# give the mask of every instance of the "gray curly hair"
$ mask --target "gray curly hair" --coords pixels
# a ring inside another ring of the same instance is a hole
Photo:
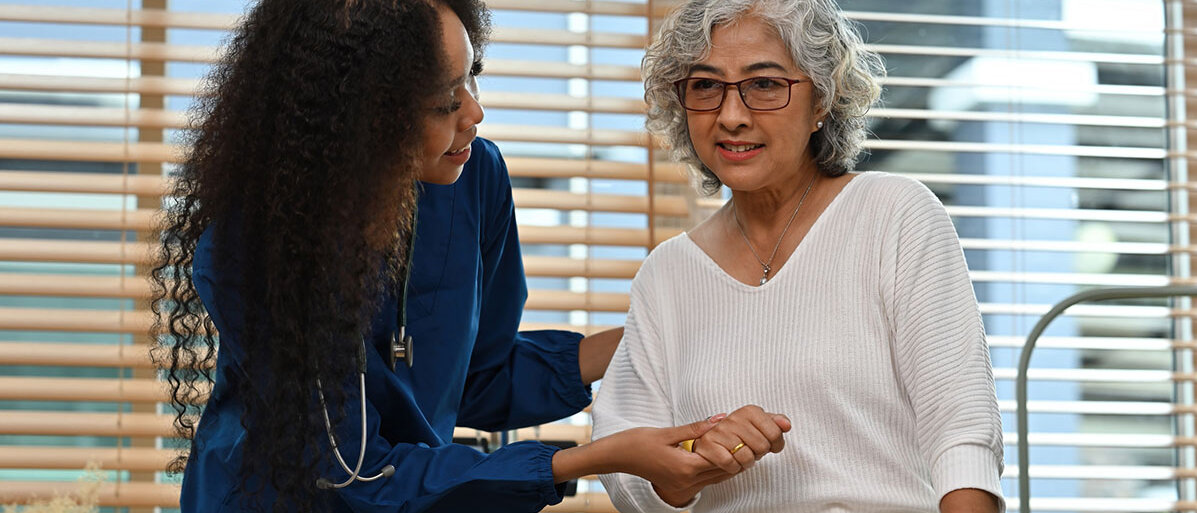
[[[758,17],[773,27],[790,52],[795,64],[811,77],[822,112],[826,113],[823,128],[812,135],[811,142],[818,168],[827,176],[839,176],[853,169],[867,133],[865,114],[880,96],[879,78],[886,72],[878,54],[865,49],[858,31],[842,14],[835,0],[688,0],[665,19],[657,36],[647,49],[642,64],[648,108],[646,127],[671,149],[673,158],[687,165],[707,195],[716,193],[722,185],[717,176],[699,159],[688,134],[686,113],[675,93],[673,82],[688,76],[692,65],[706,58],[712,45],[711,34],[714,27],[752,16]]]

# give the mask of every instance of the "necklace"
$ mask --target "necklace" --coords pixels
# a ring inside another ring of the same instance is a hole
[[[771,271],[771,266],[781,243],[784,237],[813,186],[815,179],[818,175],[817,173],[812,178],[782,231],[777,240],[768,261],[764,261],[758,254],[753,245],[747,236],[746,232],[738,217],[737,209],[733,197],[732,204],[733,216],[742,237],[755,258],[761,266],[763,273],[759,284],[764,285],[769,279],[769,275]]]

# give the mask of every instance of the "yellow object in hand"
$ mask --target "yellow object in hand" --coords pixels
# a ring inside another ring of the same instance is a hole
[[[694,446],[695,440],[693,439],[683,440],[678,446],[688,452],[694,452]]]

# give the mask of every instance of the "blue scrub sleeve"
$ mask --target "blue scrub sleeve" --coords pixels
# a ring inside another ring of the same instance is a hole
[[[554,483],[551,459],[558,448],[535,442],[524,442],[507,445],[490,454],[484,454],[472,448],[456,444],[432,447],[422,443],[393,443],[380,434],[380,415],[369,392],[366,403],[367,446],[361,476],[375,476],[388,464],[396,468],[394,475],[371,482],[356,482],[335,492],[355,512],[480,511],[522,513],[538,511],[547,505],[562,501],[562,488]],[[244,323],[239,313],[240,301],[231,286],[217,287],[215,282],[220,281],[209,269],[199,268],[194,280],[213,319],[230,334],[222,348],[235,371],[247,375],[244,354],[236,344],[234,335]],[[346,415],[336,428],[342,457],[351,468],[356,465],[362,437],[358,383],[355,378],[352,389],[347,392]],[[327,438],[317,440],[319,450],[331,460],[320,476],[334,483],[341,483],[349,476],[336,461]],[[367,375],[386,376],[391,371],[376,353],[369,351]]]
[[[459,412],[458,425],[490,431],[513,429],[541,424],[573,415],[591,403],[590,387],[582,383],[578,358],[578,345],[583,335],[565,331],[517,331],[527,296],[527,290],[509,178],[505,165],[497,151],[489,154],[498,170],[493,187],[487,194],[493,205],[482,241],[482,277],[478,333],[471,359]]]
[[[374,476],[387,464],[395,466],[395,475],[369,483],[356,483],[337,491],[342,500],[357,512],[397,511],[411,513],[429,511],[533,512],[562,500],[561,488],[553,483],[552,458],[557,449],[537,442],[521,442],[507,445],[490,454],[484,454],[472,448],[456,444],[433,447],[424,444],[392,443],[379,434],[379,414],[372,401],[367,401],[367,450],[362,475]],[[360,430],[360,403],[352,402],[347,407],[347,415],[338,428],[339,442],[343,455],[351,467],[356,463]],[[348,476],[335,461],[324,476],[331,481],[342,481]],[[370,358],[368,373],[383,373],[389,371],[380,358]]]

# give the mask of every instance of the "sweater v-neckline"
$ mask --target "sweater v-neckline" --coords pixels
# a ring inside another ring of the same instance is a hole
[[[795,259],[804,248],[812,244],[812,236],[817,236],[824,221],[837,206],[842,198],[865,176],[870,173],[861,172],[850,180],[836,195],[821,212],[797,246],[791,253],[782,267],[765,283],[761,285],[752,285],[744,283],[730,275],[718,262],[692,239],[687,231],[682,234],[690,247],[698,253],[703,261],[712,268],[720,277],[746,290],[756,291],[766,289],[779,280],[786,274],[791,262]]]

